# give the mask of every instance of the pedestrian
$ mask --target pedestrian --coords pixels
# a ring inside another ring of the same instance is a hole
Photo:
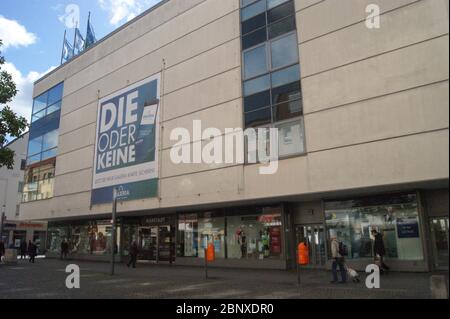
[[[2,260],[2,258],[5,254],[5,245],[3,241],[1,239],[0,241],[0,260]]]
[[[377,263],[378,260],[378,265],[380,268],[380,272],[383,273],[389,270],[390,269],[384,262],[384,256],[386,252],[384,244],[384,242],[382,234],[377,231],[376,229],[372,229],[371,233],[374,238],[373,250],[374,254],[374,261]]]
[[[337,239],[337,235],[333,234],[331,236],[331,247],[332,261],[333,259],[332,266],[332,271],[333,279],[330,283],[346,283],[347,279],[347,272],[345,268],[345,263],[344,256],[340,251],[340,244]],[[341,274],[341,281],[338,281],[337,267],[339,266],[339,270]]]
[[[30,240],[28,244],[28,248],[29,262],[34,263],[35,263],[35,259],[37,252],[37,246]]]
[[[136,264],[138,252],[138,246],[136,242],[137,241],[133,241],[130,247],[130,259],[128,263],[127,262],[127,267],[130,267],[131,264],[133,268],[136,268]]]
[[[22,242],[21,240],[20,251],[20,255],[21,259],[25,259],[26,258],[27,250],[27,244],[25,240],[23,240]]]
[[[66,239],[62,239],[64,240],[61,243],[61,253],[60,258],[61,260],[66,259],[68,254],[69,248],[68,241],[67,243]]]

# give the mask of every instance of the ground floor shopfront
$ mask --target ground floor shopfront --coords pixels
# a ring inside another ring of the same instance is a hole
[[[14,221],[5,221],[3,227],[3,233],[1,238],[7,248],[12,248],[19,249],[22,243],[32,241],[37,245],[39,254],[42,254],[46,252],[47,224],[46,222],[36,222]]]
[[[448,189],[442,190],[376,194],[360,197],[325,199],[309,201],[286,201],[263,205],[239,206],[207,210],[192,210],[160,215],[130,216],[121,215],[118,220],[117,243],[118,260],[128,260],[130,244],[135,240],[140,250],[138,259],[143,262],[172,263],[184,265],[203,265],[204,250],[209,243],[214,244],[216,259],[214,266],[283,269],[293,268],[295,264],[295,249],[300,240],[309,243],[310,263],[308,267],[325,268],[330,266],[329,235],[336,235],[348,248],[347,262],[361,271],[374,260],[372,228],[382,233],[386,251],[385,259],[394,270],[427,271],[434,269],[448,269]],[[65,239],[69,242],[70,254],[73,258],[109,260],[111,252],[111,223],[109,219],[49,222],[47,246],[50,256],[59,256],[61,240]]]

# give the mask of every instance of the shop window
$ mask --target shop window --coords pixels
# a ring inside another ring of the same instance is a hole
[[[417,201],[415,195],[392,196],[368,199],[358,199],[342,202],[326,202],[325,207],[326,224],[328,233],[337,236],[338,240],[347,245],[348,253],[347,259],[373,259],[373,239],[370,230],[375,229],[382,234],[386,252],[385,258],[399,260],[423,260],[423,250]]]
[[[198,219],[197,214],[189,214],[187,215],[180,215],[178,222],[178,246],[179,246],[177,255],[180,257],[198,257],[199,253],[199,247],[198,224]]]
[[[281,215],[254,215],[250,216],[233,216],[227,217],[227,251],[229,259],[245,259],[262,260],[268,258],[275,258],[279,259],[281,255]]]
[[[206,213],[203,218],[200,218],[198,224],[198,246],[199,248],[198,255],[200,258],[204,258],[204,249],[211,243],[214,245],[216,258],[225,258],[225,217],[213,217],[210,213]]]

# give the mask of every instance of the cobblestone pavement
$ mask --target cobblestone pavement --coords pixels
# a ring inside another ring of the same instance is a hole
[[[330,284],[330,271],[314,270],[301,270],[302,286],[297,287],[297,272],[272,270],[227,269],[209,268],[210,279],[205,280],[203,268],[165,265],[139,265],[136,269],[128,268],[122,264],[116,265],[116,276],[109,276],[110,265],[107,263],[54,260],[50,259],[39,259],[34,265],[20,260],[16,266],[0,265],[0,298],[91,298],[138,298],[200,299],[207,298],[244,299],[291,299],[300,298],[304,299],[357,298],[363,299],[372,298],[380,299],[409,298],[430,298],[430,273],[391,273],[381,277],[381,289],[366,289],[365,284],[365,274],[361,274],[361,283]],[[81,289],[67,289],[65,285],[65,266],[71,263],[79,264],[81,271]]]

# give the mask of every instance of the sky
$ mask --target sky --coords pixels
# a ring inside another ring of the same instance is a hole
[[[9,105],[15,112],[29,120],[31,116],[33,83],[48,72],[60,65],[64,31],[67,30],[67,39],[73,44],[74,28],[77,24],[85,38],[88,15],[91,11],[91,22],[98,40],[157,3],[161,0],[81,0],[77,1],[55,0],[0,0],[0,38],[4,42],[0,50],[7,63],[1,67],[12,75],[19,92]]]

